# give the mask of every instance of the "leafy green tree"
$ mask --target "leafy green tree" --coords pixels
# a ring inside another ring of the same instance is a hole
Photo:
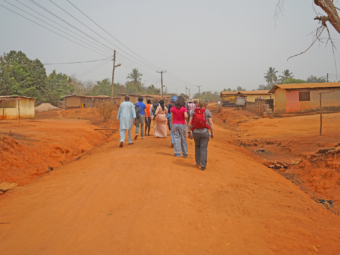
[[[107,78],[101,81],[97,81],[97,83],[92,89],[91,94],[95,96],[102,95],[111,96],[111,89],[112,91],[111,81]]]
[[[311,75],[311,77],[310,75],[307,79],[307,83],[326,83],[327,81],[326,77],[323,76],[319,77]]]
[[[10,51],[8,54],[4,54],[0,63],[1,67],[1,79],[2,83],[1,92],[2,95],[21,95],[35,98],[41,100],[45,92],[46,86],[46,71],[42,63],[38,59],[34,60],[30,60],[25,54],[20,51],[18,52],[14,51]]]
[[[279,76],[280,79],[279,80],[282,84],[286,79],[293,78],[294,78],[293,73],[291,72],[287,69],[282,72],[282,75]]]
[[[226,89],[222,90],[224,91],[232,91],[232,89],[230,88]]]
[[[138,71],[139,70],[135,68],[135,70],[134,68],[130,74],[128,74],[127,79],[128,79],[131,81],[126,84],[127,86],[128,84],[127,89],[133,91],[137,91],[132,93],[136,93],[141,92],[143,91],[141,82],[143,74]],[[133,86],[130,84],[133,83]],[[131,93],[130,91],[129,93]]]
[[[275,68],[269,67],[269,68],[265,74],[264,78],[265,78],[269,86],[270,85],[272,88],[273,86],[277,81],[278,80],[276,74],[278,71],[275,70]]]
[[[284,82],[284,84],[288,84],[301,83],[306,83],[306,81],[305,80],[290,78],[286,79]]]
[[[156,95],[160,95],[160,89],[155,88],[155,87],[152,83],[150,86],[146,88],[146,94]]]
[[[46,86],[46,87],[43,94],[42,93],[41,100],[44,102],[48,102],[54,105],[57,105],[58,101],[66,95],[71,95],[74,90],[74,89],[73,85],[69,83],[70,81],[69,77],[65,74],[59,73],[57,75],[56,70],[52,70],[54,71],[47,77]]]
[[[237,89],[237,91],[245,91],[245,89],[244,89],[240,86],[238,86]]]
[[[259,85],[257,90],[268,90],[268,85]]]

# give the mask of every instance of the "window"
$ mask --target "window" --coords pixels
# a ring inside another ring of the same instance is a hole
[[[310,101],[310,91],[306,92],[299,92],[299,101]]]

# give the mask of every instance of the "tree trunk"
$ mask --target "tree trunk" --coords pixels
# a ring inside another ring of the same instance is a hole
[[[339,34],[340,34],[340,18],[338,14],[337,10],[332,0],[314,0],[314,3],[323,9],[327,14],[330,22]]]

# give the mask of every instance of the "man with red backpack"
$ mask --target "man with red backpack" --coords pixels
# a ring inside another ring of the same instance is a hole
[[[189,126],[193,133],[193,137],[195,142],[195,158],[197,166],[201,166],[201,170],[203,171],[206,169],[207,159],[207,148],[209,140],[209,128],[211,131],[211,138],[215,137],[214,136],[214,131],[211,112],[207,109],[205,103],[199,103],[198,107],[194,111],[190,116],[189,122]]]

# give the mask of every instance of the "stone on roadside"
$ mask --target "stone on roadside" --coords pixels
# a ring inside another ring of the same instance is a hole
[[[10,183],[4,182],[0,184],[0,192],[5,192],[16,187],[17,185],[17,183]]]
[[[330,148],[322,148],[318,150],[318,153],[325,153],[331,150],[335,150],[337,148],[333,147],[328,147]]]

